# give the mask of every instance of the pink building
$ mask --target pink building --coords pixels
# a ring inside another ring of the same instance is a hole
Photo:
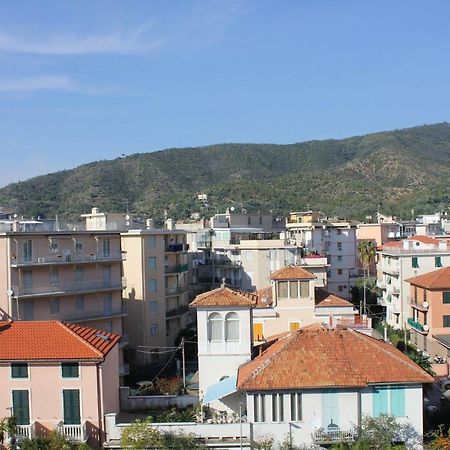
[[[15,415],[18,425],[18,438],[45,435],[50,430],[55,429],[68,438],[76,442],[86,441],[94,447],[99,446],[104,439],[103,419],[105,414],[119,411],[119,353],[118,349],[119,335],[74,324],[57,321],[2,321],[0,325],[0,418]]]

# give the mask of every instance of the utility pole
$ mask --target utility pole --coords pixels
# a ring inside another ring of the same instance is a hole
[[[366,268],[363,268],[364,274],[364,278],[363,295],[363,306],[364,304],[363,310],[365,315],[367,314],[366,299]]]
[[[183,384],[185,390],[186,388],[186,378],[185,359],[185,339],[183,336],[181,340],[182,356],[182,370]]]

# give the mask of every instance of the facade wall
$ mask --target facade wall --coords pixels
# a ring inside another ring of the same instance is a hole
[[[103,363],[101,365],[101,385],[102,393],[101,400],[103,404],[103,414],[111,413],[120,411],[120,399],[119,401],[120,393],[119,372],[120,358],[118,346],[116,345],[106,356]]]

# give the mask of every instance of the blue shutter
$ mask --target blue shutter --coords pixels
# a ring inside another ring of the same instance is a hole
[[[396,417],[405,417],[405,388],[401,386],[398,386],[391,388],[390,392],[391,408],[391,414]]]
[[[378,417],[381,415],[388,413],[388,390],[383,387],[374,387],[372,396],[373,402],[373,417]]]
[[[330,389],[322,391],[322,427],[325,429],[332,424],[339,426],[339,393],[335,390]]]

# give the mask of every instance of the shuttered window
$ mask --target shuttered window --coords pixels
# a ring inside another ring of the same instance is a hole
[[[375,387],[373,394],[373,416],[378,417],[384,414],[388,414],[388,389],[381,387]]]
[[[390,389],[390,397],[391,403],[390,412],[392,416],[399,417],[405,417],[405,390],[403,386],[398,386]]]
[[[450,304],[450,291],[446,291],[448,292],[443,292],[443,303],[446,304]]]
[[[72,425],[76,425],[81,424],[80,407],[80,397],[79,390],[73,389],[63,390],[63,406],[64,420],[64,424]]]
[[[11,364],[11,378],[28,378],[28,364],[24,363],[15,363]]]
[[[12,390],[13,411],[12,412],[16,419],[18,425],[29,425],[30,423],[29,398],[29,394],[28,390]]]
[[[62,363],[61,365],[62,373],[62,377],[65,378],[78,378],[79,376],[79,364],[77,363]]]
[[[333,428],[333,426],[339,426],[339,394],[336,390],[330,389],[324,391],[322,395],[322,423],[324,428],[327,429],[328,427]]]
[[[301,281],[300,284],[300,297],[303,298],[308,298],[310,294],[309,289],[309,282],[307,281]]]

